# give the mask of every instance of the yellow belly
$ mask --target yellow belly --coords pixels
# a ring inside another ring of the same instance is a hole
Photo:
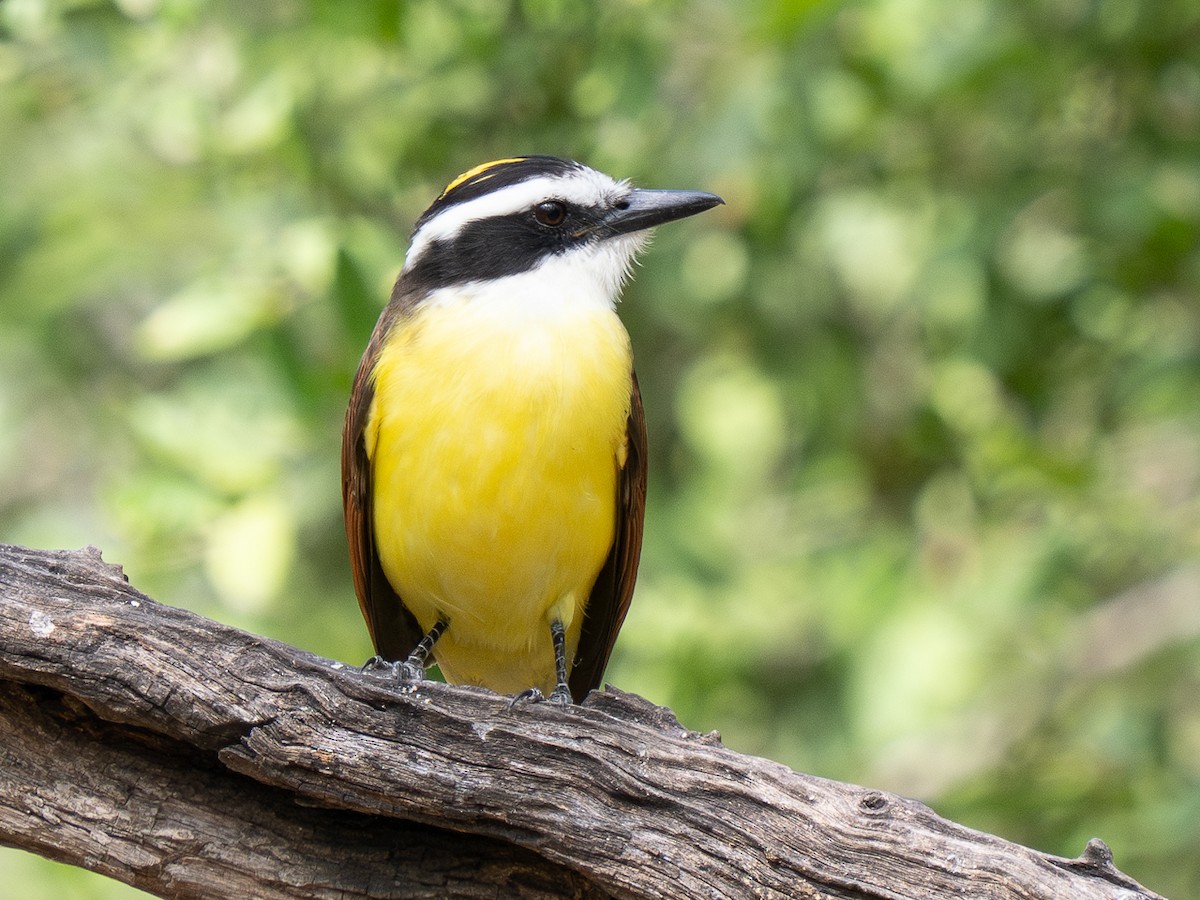
[[[365,434],[373,475],[375,537],[383,571],[425,631],[443,616],[450,626],[435,647],[435,658],[448,681],[481,685],[509,694],[533,686],[549,692],[556,682],[549,623],[557,617],[566,627],[569,660],[577,649],[584,605],[613,542],[618,476],[624,458],[631,385],[631,356],[628,336],[611,308],[559,309],[551,315],[516,315],[475,300],[424,307],[394,329],[375,366],[375,398]]]

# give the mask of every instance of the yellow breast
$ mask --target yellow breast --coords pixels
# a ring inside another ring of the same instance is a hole
[[[375,396],[365,435],[372,467],[376,545],[385,574],[425,631],[441,616],[451,623],[434,652],[447,681],[478,684],[509,693],[535,686],[549,692],[555,682],[549,622],[558,617],[567,629],[568,659],[574,656],[587,597],[613,543],[618,477],[624,456],[631,387],[631,352],[627,334],[611,307],[596,305],[522,306],[459,294],[425,305],[393,328],[374,370]]]

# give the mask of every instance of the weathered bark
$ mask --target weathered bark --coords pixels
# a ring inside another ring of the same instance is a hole
[[[594,693],[582,707],[511,703],[486,691],[433,684],[398,689],[387,675],[365,673],[152,601],[132,588],[96,551],[47,552],[0,546],[0,841],[98,871],[171,897],[436,896],[802,897],[1155,898],[1115,868],[1105,845],[1093,840],[1078,860],[1052,857],[946,821],[912,800],[791,772],[781,765],[728,751],[715,735],[689,733],[667,711],[620,692]]]
[[[230,774],[210,753],[138,728],[105,723],[71,697],[54,691],[4,682],[0,694],[0,841],[61,861],[78,864],[164,896],[237,898],[328,897],[489,897],[512,894],[526,897],[609,896],[589,888],[585,879],[519,848],[491,839],[449,832],[398,820],[298,805],[294,795]]]

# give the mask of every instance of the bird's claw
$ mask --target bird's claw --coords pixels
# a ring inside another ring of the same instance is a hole
[[[573,704],[573,698],[567,685],[563,684],[559,684],[552,692],[547,701],[554,704],[569,706]]]
[[[410,660],[406,660],[397,664],[396,669],[397,678],[401,681],[407,683],[417,683],[425,680],[426,676],[426,668]]]
[[[416,683],[425,680],[426,676],[425,668],[409,659],[402,661],[392,661],[377,655],[368,660],[362,667],[361,672],[385,672],[393,675],[399,681],[406,684]]]
[[[538,703],[542,702],[546,699],[541,690],[535,687],[531,687],[511,697],[508,704],[509,709],[528,703]]]
[[[552,704],[568,706],[573,703],[573,699],[567,686],[560,684],[547,696],[538,688],[532,687],[520,692],[511,698],[508,705],[510,709],[527,703],[538,703],[547,702]]]

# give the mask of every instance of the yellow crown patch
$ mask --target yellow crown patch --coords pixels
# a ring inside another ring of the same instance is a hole
[[[444,197],[453,190],[467,181],[478,178],[482,180],[492,176],[483,174],[492,168],[521,161],[528,157],[516,157],[494,160],[478,165],[461,174],[449,183],[439,196]]]

